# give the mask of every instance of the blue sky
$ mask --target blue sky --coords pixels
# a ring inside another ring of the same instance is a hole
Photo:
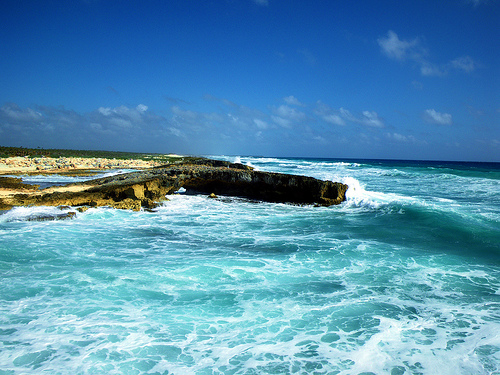
[[[322,157],[500,161],[500,0],[381,0],[373,1],[215,0],[168,0],[156,1],[78,0],[72,1],[2,0],[0,10],[0,145],[51,148],[97,149],[168,153]]]

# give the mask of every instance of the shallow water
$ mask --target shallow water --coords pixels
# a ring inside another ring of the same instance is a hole
[[[5,177],[9,177],[22,178],[23,183],[34,185],[39,185],[40,190],[53,186],[63,186],[75,182],[81,182],[99,178],[109,177],[114,175],[136,171],[135,169],[110,169],[106,171],[96,171],[87,175],[75,176],[71,176],[67,174],[57,174],[49,173],[45,174],[19,175],[2,175]]]
[[[261,170],[308,175],[349,184],[348,200],[340,206],[320,207],[265,203],[227,197],[213,200],[201,195],[178,194],[154,212],[131,212],[103,208],[88,210],[67,221],[37,222],[23,220],[35,213],[62,212],[55,208],[16,208],[0,216],[0,373],[105,374],[489,374],[500,373],[500,165],[496,164],[454,164],[450,163],[244,158],[218,157],[249,164]]]

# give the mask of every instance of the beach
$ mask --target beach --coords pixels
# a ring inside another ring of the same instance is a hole
[[[137,159],[118,159],[96,158],[66,157],[60,157],[56,158],[48,157],[37,157],[33,158],[27,157],[16,157],[0,158],[0,175],[44,173],[62,173],[81,170],[96,170],[119,169],[143,169],[150,168],[164,164],[164,162],[152,160],[148,161]]]

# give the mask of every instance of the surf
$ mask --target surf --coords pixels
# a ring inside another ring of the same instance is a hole
[[[225,196],[212,199],[200,194],[174,194],[153,211],[132,211],[93,207],[69,220],[36,222],[27,220],[31,215],[62,212],[53,207],[17,207],[0,215],[0,319],[0,362],[4,371],[62,373],[142,372],[147,373],[339,373],[412,373],[479,374],[500,371],[500,333],[497,304],[500,291],[499,233],[500,209],[496,180],[478,175],[470,177],[443,172],[434,165],[372,161],[285,159],[269,159],[241,156],[240,161],[271,171],[306,174],[349,184],[346,202],[338,206],[320,207],[270,203]]]

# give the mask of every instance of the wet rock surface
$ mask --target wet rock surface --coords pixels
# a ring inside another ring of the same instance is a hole
[[[0,189],[6,189],[27,190],[36,190],[40,187],[39,185],[35,185],[23,183],[22,179],[17,177],[4,177],[0,176]]]
[[[66,212],[68,213],[54,214],[37,214],[31,215],[25,218],[26,221],[49,221],[62,220],[71,219],[75,217],[76,216],[76,212]]]

